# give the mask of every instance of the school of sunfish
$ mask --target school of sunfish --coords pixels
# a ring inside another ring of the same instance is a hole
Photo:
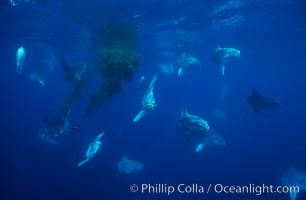
[[[75,83],[75,87],[71,94],[67,97],[63,105],[58,110],[45,116],[41,127],[39,131],[39,135],[42,140],[54,144],[58,144],[60,138],[79,129],[78,123],[69,119],[69,115],[72,107],[81,97],[84,89],[88,87],[90,76],[89,70],[84,63],[72,65],[67,62],[66,58],[62,56],[60,59],[64,75],[66,81]],[[187,106],[183,104],[176,124],[177,130],[186,141],[186,145],[196,144],[193,148],[193,152],[198,153],[203,152],[206,148],[215,147],[224,147],[226,143],[225,139],[212,122],[194,114],[190,114],[187,110]],[[193,55],[191,49],[186,49],[176,59],[171,62],[160,64],[157,68],[161,74],[172,75],[188,77],[188,73],[193,73],[201,69],[203,66],[198,56]],[[141,76],[136,88],[145,92],[141,101],[140,110],[131,121],[138,123],[157,108],[157,103],[154,95],[157,78],[157,74],[153,74],[150,83],[145,75]],[[222,47],[218,45],[212,53],[210,58],[223,78],[230,71],[230,67],[234,66],[235,62],[239,62],[240,54],[240,50],[234,47]],[[281,105],[278,101],[271,97],[263,96],[256,88],[251,88],[251,93],[246,99],[246,104],[257,114],[266,111],[273,111],[279,109]],[[298,193],[301,191],[306,191],[306,172],[301,171],[291,168],[283,173],[281,181],[285,186],[299,186],[299,191],[290,191],[290,196],[291,200],[296,200]],[[89,144],[85,153],[76,165],[78,167],[84,167],[94,161],[92,161],[103,148],[104,132],[100,131],[93,141]],[[118,161],[117,167],[118,173],[133,174],[143,172],[144,164],[140,161],[128,159],[123,152],[123,158]],[[17,49],[16,56],[16,73],[19,80],[27,73],[27,52],[23,45]],[[45,76],[41,73],[37,72],[33,72],[28,75],[29,79],[37,83],[43,87],[47,87]],[[233,90],[227,82],[222,89],[222,95],[225,101],[231,98]],[[217,108],[212,112],[217,119],[227,120],[227,116],[221,108]],[[14,1],[10,1],[13,6],[19,5],[21,1]],[[116,89],[121,89],[117,84]],[[197,111],[191,112],[196,113]]]

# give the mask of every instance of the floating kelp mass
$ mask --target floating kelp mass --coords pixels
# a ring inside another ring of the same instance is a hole
[[[137,31],[135,25],[123,24],[117,24],[115,25],[110,25],[107,29],[106,38],[104,44],[104,48],[101,49],[98,56],[95,67],[97,73],[101,74],[102,80],[101,85],[98,91],[92,96],[91,101],[89,105],[87,111],[88,116],[103,103],[107,99],[111,99],[115,94],[119,93],[123,94],[123,90],[121,84],[122,80],[130,81],[139,64],[140,57],[136,49],[137,45]]]

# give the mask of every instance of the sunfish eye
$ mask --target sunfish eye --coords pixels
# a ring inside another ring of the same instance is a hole
[[[154,104],[153,103],[149,103],[148,102],[147,107],[150,109],[154,108]]]

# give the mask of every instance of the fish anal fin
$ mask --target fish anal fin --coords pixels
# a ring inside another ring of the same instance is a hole
[[[153,77],[153,79],[152,79],[148,88],[149,91],[152,91],[154,89],[156,80],[157,78],[156,73]]]
[[[134,117],[133,122],[136,122],[140,120],[146,113],[146,111],[144,110],[142,110]]]
[[[181,111],[181,116],[184,118],[188,116],[189,114],[187,110],[187,106],[185,105],[184,105]]]
[[[221,65],[219,66],[221,71],[222,76],[226,75],[225,74],[225,65]]]
[[[181,77],[183,72],[183,68],[181,66],[178,71],[178,76]]]
[[[195,151],[197,153],[201,151],[205,148],[205,146],[204,142],[202,142],[198,144]]]
[[[86,163],[90,158],[86,158],[85,160],[77,164],[78,167]]]
[[[261,97],[263,96],[254,88],[252,88],[252,95],[260,98]]]

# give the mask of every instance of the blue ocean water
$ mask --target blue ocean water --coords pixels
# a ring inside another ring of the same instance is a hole
[[[150,0],[146,1],[98,0],[53,1],[49,0],[17,1],[12,2],[3,0],[0,4],[1,42],[0,58],[1,108],[0,158],[1,162],[1,199],[92,199],[290,199],[289,194],[279,193],[257,195],[252,194],[207,192],[208,185],[242,186],[251,184],[281,186],[283,173],[292,168],[306,172],[305,120],[306,116],[306,56],[306,3],[301,0],[274,0],[270,1],[256,0],[216,0],[212,1],[190,0]],[[100,41],[106,38],[108,24],[130,24],[137,29],[138,50],[140,63],[131,80],[121,82],[125,95],[117,94],[105,102],[88,117],[86,110],[92,96],[101,85],[101,78],[94,68],[101,45]],[[79,125],[79,129],[59,138],[56,145],[40,139],[39,134],[44,118],[60,109],[76,84],[65,80],[61,59],[64,54],[71,64],[85,63],[92,74],[89,87],[71,107],[69,118]],[[185,104],[189,113],[206,119],[210,126],[221,134],[225,141],[225,146],[211,145],[199,152],[195,152],[196,144],[186,141],[178,129],[177,124]],[[154,91],[157,107],[135,124],[132,120],[141,109],[142,98],[146,91],[137,89],[138,81],[142,75],[148,83],[155,73],[157,77]],[[256,114],[245,101],[255,87],[261,94],[276,99],[280,104],[280,109],[263,111]],[[187,51],[201,62],[201,68],[194,70],[186,70],[180,78],[177,73],[163,73],[158,67],[163,64],[178,67],[177,59]],[[142,183],[154,186],[172,186],[197,184],[204,186],[205,194],[193,192],[183,194],[176,190],[172,195],[161,192],[141,192]],[[218,65],[212,59],[217,47],[229,47],[239,49],[241,53],[240,59],[226,65],[225,76],[221,75]],[[101,147],[96,156],[81,167],[75,165],[84,158],[88,146],[102,130],[104,134]],[[143,163],[143,171],[131,174],[119,173],[117,166],[124,156]],[[16,52],[21,45],[26,49],[24,71],[20,80],[16,73]],[[34,73],[39,74],[45,85],[30,78]],[[130,187],[133,183],[139,185],[139,191],[131,192]],[[301,190],[296,199],[305,199],[305,191]],[[224,87],[229,88],[229,96],[224,93]],[[302,180],[306,186],[306,175]]]

